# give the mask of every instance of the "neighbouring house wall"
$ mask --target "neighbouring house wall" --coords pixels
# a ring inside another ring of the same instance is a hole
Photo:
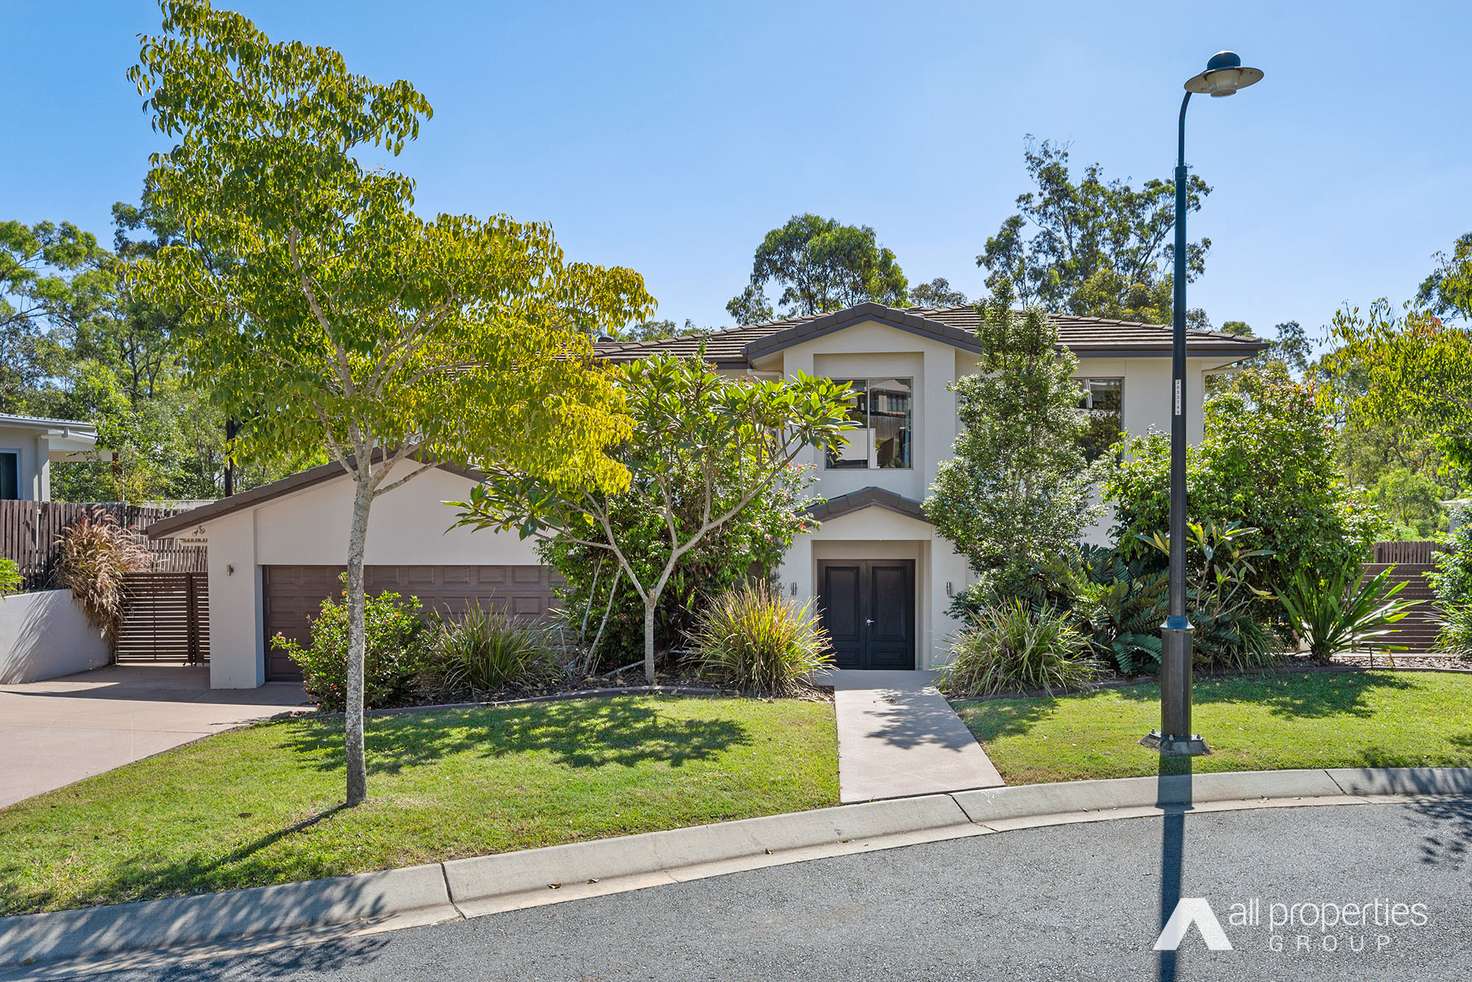
[[[49,469],[50,441],[43,431],[39,436],[34,428],[0,427],[0,451],[18,452],[18,491],[20,500],[49,500]]]
[[[264,594],[261,567],[269,565],[346,565],[353,487],[346,475],[211,521],[202,527],[208,541],[212,688],[251,688],[265,682]],[[540,563],[533,541],[520,541],[516,535],[449,528],[456,513],[442,501],[467,499],[472,481],[442,470],[430,470],[376,500],[371,508],[365,558],[368,565],[536,565]]]
[[[40,681],[98,668],[111,662],[110,645],[100,630],[92,626],[69,590],[51,590],[0,597],[0,684]]]

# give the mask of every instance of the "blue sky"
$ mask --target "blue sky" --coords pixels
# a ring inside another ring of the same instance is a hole
[[[1026,187],[1021,154],[1026,133],[1071,143],[1075,165],[1098,159],[1112,177],[1169,176],[1181,85],[1216,49],[1233,48],[1267,73],[1263,84],[1229,100],[1196,100],[1188,124],[1188,159],[1215,189],[1190,231],[1214,240],[1206,273],[1190,295],[1214,320],[1245,319],[1261,333],[1287,318],[1318,329],[1341,302],[1407,297],[1429,269],[1431,254],[1472,228],[1472,127],[1465,125],[1465,55],[1472,15],[1466,3],[1180,4],[1071,3],[491,3],[361,0],[239,0],[234,4],[273,36],[337,46],[354,69],[381,79],[408,78],[426,93],[437,112],[398,165],[417,180],[419,208],[548,220],[573,258],[632,266],[644,274],[664,317],[725,324],[724,302],[744,285],[759,237],[794,213],[811,211],[874,227],[914,283],[940,274],[974,295],[982,288],[974,257]],[[157,29],[158,9],[147,0],[7,0],[0,15],[9,148],[0,157],[0,217],[71,219],[107,238],[109,204],[137,196],[149,151],[160,148],[123,73],[136,55],[136,34]]]

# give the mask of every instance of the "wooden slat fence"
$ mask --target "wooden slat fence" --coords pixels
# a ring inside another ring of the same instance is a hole
[[[1375,543],[1373,562],[1377,564],[1407,564],[1428,565],[1434,562],[1433,553],[1445,547],[1440,542],[1433,540],[1416,540],[1412,541],[1387,541]]]
[[[1438,637],[1443,625],[1435,603],[1435,594],[1424,576],[1434,569],[1435,552],[1444,548],[1443,544],[1434,540],[1381,541],[1374,544],[1373,560],[1362,567],[1366,578],[1392,567],[1391,580],[1406,582],[1399,598],[1419,602],[1406,617],[1395,625],[1384,640],[1401,647],[1409,654],[1435,653],[1438,649]]]
[[[120,662],[155,661],[178,661],[193,664],[209,661],[208,576],[203,572],[144,572],[126,574],[124,578],[124,615],[113,643],[115,661]]]
[[[124,503],[75,503],[2,500],[0,504],[0,556],[14,560],[19,567],[24,590],[44,589],[53,585],[56,560],[59,552],[57,537],[82,515],[94,511],[106,512],[122,525],[141,534],[151,524],[185,509],[131,505]],[[205,549],[201,546],[186,546],[165,540],[146,542],[155,559],[155,570],[173,572],[203,572],[205,568]]]

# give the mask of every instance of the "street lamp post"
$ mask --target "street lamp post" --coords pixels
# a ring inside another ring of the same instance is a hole
[[[1141,741],[1167,755],[1196,755],[1210,752],[1204,740],[1191,730],[1192,682],[1191,625],[1186,610],[1186,450],[1187,444],[1186,333],[1187,243],[1186,227],[1188,175],[1185,160],[1185,120],[1191,94],[1206,94],[1216,97],[1226,97],[1261,80],[1263,71],[1243,66],[1239,55],[1225,50],[1209,58],[1206,70],[1186,81],[1178,124],[1178,161],[1175,173],[1174,277],[1171,418],[1169,616],[1162,626],[1161,703],[1161,726]]]

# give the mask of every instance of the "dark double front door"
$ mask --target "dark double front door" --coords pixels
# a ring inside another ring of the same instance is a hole
[[[915,665],[915,600],[913,560],[821,560],[818,564],[820,603],[824,625],[830,634],[838,667],[848,669],[913,669]]]

